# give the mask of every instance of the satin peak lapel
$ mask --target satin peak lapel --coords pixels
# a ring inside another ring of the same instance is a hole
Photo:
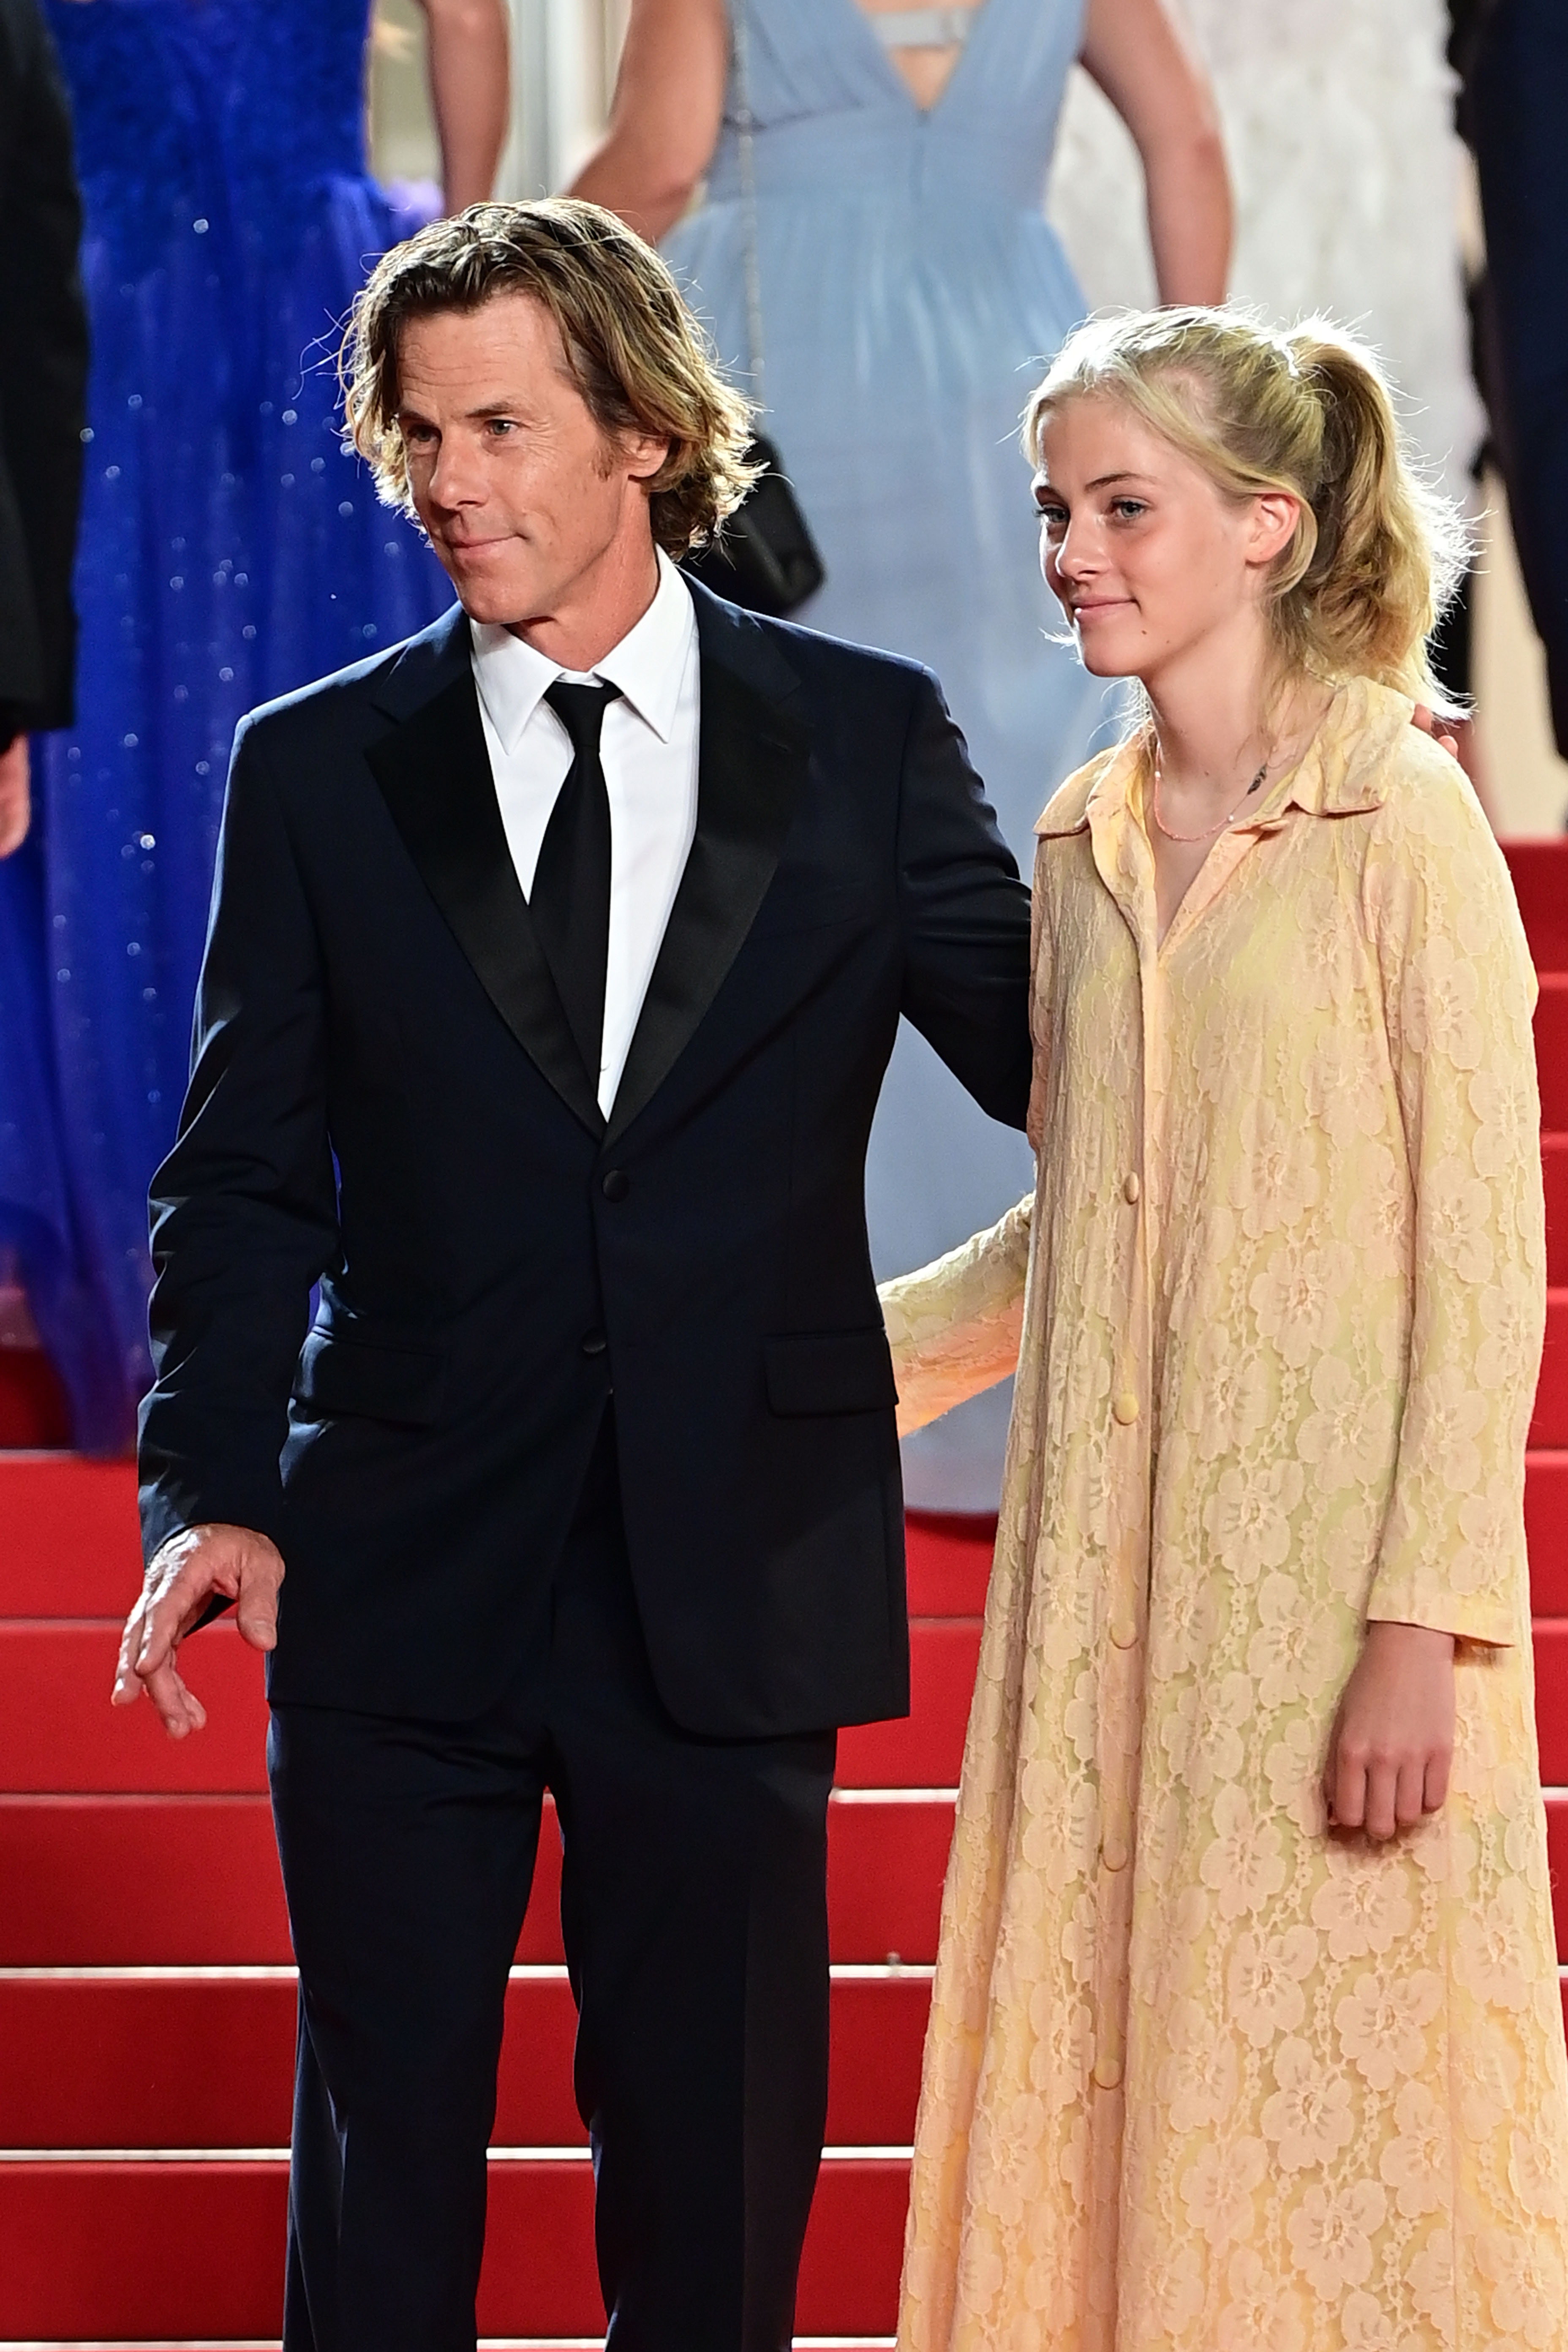
[[[365,753],[409,855],[497,1012],[563,1102],[595,1137],[604,1133],[604,1119],[569,1027],[513,867],[496,797],[471,671],[465,660],[460,674]]]
[[[612,1109],[605,1140],[614,1141],[628,1128],[660,1087],[710,1007],[748,933],[775,870],[808,764],[810,745],[805,728],[768,694],[743,679],[727,659],[712,656],[722,624],[708,617],[729,609],[705,598],[698,605],[702,650],[697,823],[692,843]]]

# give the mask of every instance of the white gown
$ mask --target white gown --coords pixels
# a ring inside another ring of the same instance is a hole
[[[1237,234],[1231,294],[1281,322],[1321,310],[1370,340],[1392,373],[1414,445],[1449,497],[1475,505],[1471,468],[1485,426],[1470,369],[1458,229],[1462,149],[1453,128],[1453,77],[1444,57],[1447,14],[1438,0],[1180,0],[1215,81],[1237,200]],[[1080,68],[1070,77],[1047,206],[1091,304],[1145,306],[1157,299],[1143,217],[1143,177],[1125,127]]]

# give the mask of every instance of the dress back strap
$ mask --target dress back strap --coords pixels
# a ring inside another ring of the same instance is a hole
[[[884,48],[907,47],[943,48],[966,42],[979,7],[960,5],[938,5],[883,12],[862,11]]]

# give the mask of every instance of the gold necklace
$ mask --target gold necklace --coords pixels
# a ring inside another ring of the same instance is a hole
[[[1233,809],[1215,824],[1199,833],[1183,834],[1173,831],[1165,823],[1160,810],[1159,798],[1162,772],[1157,738],[1152,765],[1152,807],[1155,825],[1167,840],[1177,844],[1191,845],[1211,839],[1228,828],[1241,813],[1247,801],[1262,787],[1268,772],[1269,759],[1267,755],[1241,798]]]

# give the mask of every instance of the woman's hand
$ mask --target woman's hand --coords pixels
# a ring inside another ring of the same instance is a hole
[[[1454,1635],[1414,1624],[1375,1621],[1367,1626],[1362,1654],[1347,1682],[1331,1734],[1322,1782],[1331,1828],[1363,1831],[1374,1841],[1385,1841],[1440,1809],[1447,1797],[1455,1735]]]

